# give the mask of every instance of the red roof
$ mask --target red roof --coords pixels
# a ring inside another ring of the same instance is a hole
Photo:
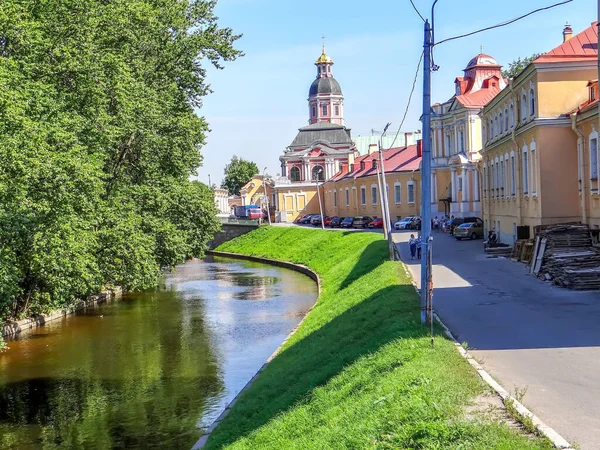
[[[493,99],[502,89],[497,86],[495,87],[483,88],[479,90],[474,92],[456,96],[456,100],[458,101],[466,107],[483,107]]]
[[[595,89],[595,100],[588,100],[580,105],[575,109],[564,115],[568,116],[574,113],[579,114],[594,108],[597,108],[598,104],[598,80],[590,80],[586,87]]]
[[[597,22],[593,22],[590,27],[581,32],[552,50],[542,55],[534,61],[538,63],[549,62],[572,62],[596,59],[598,54],[598,35]]]
[[[399,172],[411,172],[419,169],[422,156],[419,155],[420,149],[418,150],[417,145],[412,145],[407,147],[387,149],[383,151],[385,174]],[[363,155],[355,159],[354,166],[354,170],[351,174],[346,167],[331,178],[330,181],[337,181],[348,178],[358,178],[376,175],[378,171],[373,168],[372,160],[379,160],[379,150],[369,155]],[[364,162],[364,169],[361,170],[361,162]]]

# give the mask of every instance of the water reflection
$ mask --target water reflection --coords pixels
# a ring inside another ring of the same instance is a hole
[[[252,263],[218,259],[188,263],[166,277],[164,289],[130,295],[120,302],[113,302],[74,317],[55,322],[10,342],[10,350],[0,355],[0,448],[15,449],[120,448],[190,448],[202,432],[195,425],[207,426],[237,393],[297,323],[316,298],[316,287],[308,278],[293,272]]]

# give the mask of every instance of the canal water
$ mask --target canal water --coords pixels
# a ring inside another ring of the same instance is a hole
[[[133,448],[190,449],[208,425],[216,418],[299,322],[317,299],[317,287],[311,279],[295,272],[260,264],[220,258],[189,262],[167,276],[162,287],[154,291],[125,295],[122,301],[114,301],[39,328],[7,342],[9,350],[0,354],[0,449],[129,449]]]

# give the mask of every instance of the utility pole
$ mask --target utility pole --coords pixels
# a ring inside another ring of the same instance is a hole
[[[431,65],[432,33],[430,23],[425,20],[424,29],[423,101],[423,108],[422,121],[423,125],[422,142],[422,194],[421,250],[421,323],[428,323],[432,320],[431,313],[431,293],[430,289],[431,283],[430,245],[431,229]]]
[[[263,187],[264,197],[266,201],[267,214],[268,220],[269,225],[272,225],[271,220],[269,202],[269,197],[266,188],[266,177],[265,173],[266,173],[267,168],[266,166],[263,170]]]
[[[388,246],[390,254],[390,260],[394,260],[394,254],[391,230],[391,222],[389,210],[388,195],[386,187],[385,170],[384,166],[383,149],[382,140],[391,124],[387,123],[379,141],[379,163],[382,182],[381,181],[382,196],[383,200],[382,209],[383,214],[382,219],[385,223],[384,228],[388,242]]]
[[[319,177],[323,170],[324,169],[320,168],[317,173],[315,178],[316,182],[316,191],[319,203],[320,212],[321,218],[321,227],[324,231],[324,223],[325,219],[323,215],[323,211],[321,199],[319,192]]]

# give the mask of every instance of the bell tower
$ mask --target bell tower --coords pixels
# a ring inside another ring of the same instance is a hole
[[[316,61],[317,75],[310,88],[308,101],[309,105],[309,123],[314,124],[320,122],[328,122],[343,125],[343,97],[340,85],[334,77],[332,72],[333,60],[326,54],[324,41],[323,44],[322,53]]]

